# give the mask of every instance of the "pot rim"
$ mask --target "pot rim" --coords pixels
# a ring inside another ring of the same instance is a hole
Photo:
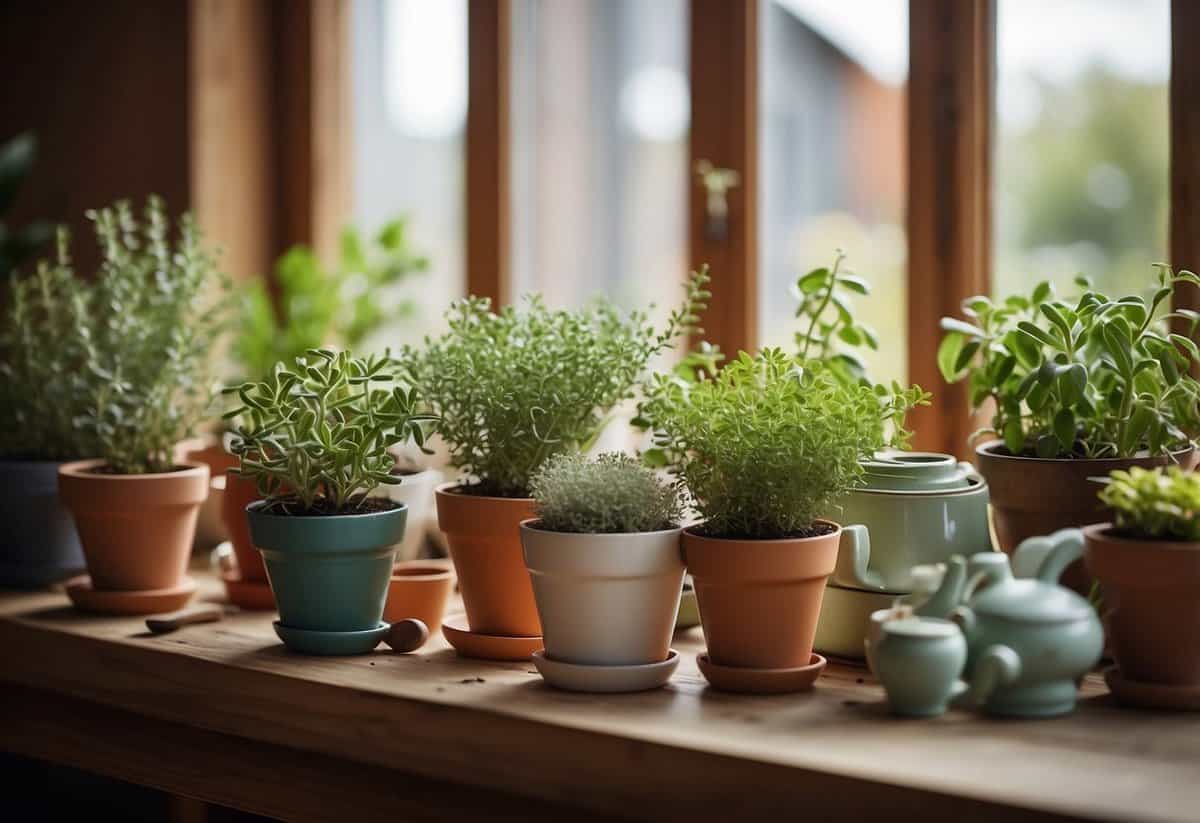
[[[528,531],[548,535],[559,535],[600,539],[625,539],[644,536],[656,536],[682,532],[685,527],[678,525],[668,528],[650,531],[632,532],[611,532],[607,533],[585,532],[567,532],[540,528],[534,525],[541,522],[540,518],[535,517],[522,520],[519,524],[519,528],[523,531]]]
[[[835,532],[807,537],[778,538],[766,539],[713,537],[696,533],[694,529],[704,525],[705,520],[682,528],[682,537],[713,542],[740,543],[752,543],[758,545],[799,543],[829,539],[831,536],[839,534],[843,529],[842,525],[826,518],[818,518],[815,522],[834,526]]]
[[[318,521],[322,522],[349,519],[385,518],[396,515],[409,509],[406,503],[389,499],[396,507],[382,511],[362,513],[322,515],[287,515],[264,512],[256,509],[265,508],[270,501],[263,498],[252,502],[245,507],[246,514],[260,518],[285,520],[289,522],[294,521]]]
[[[988,484],[984,478],[968,478],[969,486],[957,489],[924,489],[918,490],[908,489],[900,490],[874,489],[865,487],[852,489],[847,495],[863,494],[877,496],[896,496],[922,498],[927,497],[964,497],[988,491]]]
[[[414,584],[429,583],[443,583],[452,579],[454,574],[451,569],[422,561],[406,561],[394,565],[390,577],[390,582],[401,581]],[[409,574],[397,573],[403,570],[419,570],[419,574]],[[405,565],[409,562],[413,565]]]
[[[59,473],[75,479],[104,481],[109,482],[133,482],[192,477],[202,472],[208,472],[208,465],[198,461],[179,460],[176,465],[180,467],[177,471],[135,474],[97,473],[88,470],[101,466],[107,465],[108,461],[102,457],[83,460],[71,461],[60,464]]]
[[[460,481],[456,480],[439,484],[435,489],[435,494],[446,496],[454,495],[458,498],[465,499],[475,499],[488,501],[521,502],[528,502],[534,499],[531,497],[503,497],[486,495],[464,494],[454,492],[453,489],[463,488],[464,484]]]
[[[1088,541],[1097,544],[1114,543],[1126,546],[1145,546],[1147,550],[1191,552],[1200,551],[1200,541],[1168,540],[1163,540],[1151,538],[1136,538],[1126,537],[1115,533],[1115,525],[1110,522],[1104,522],[1084,525],[1080,527]]]
[[[974,452],[978,457],[999,461],[1018,461],[1026,463],[1040,463],[1058,465],[1070,464],[1075,465],[1083,464],[1101,466],[1107,464],[1124,465],[1134,460],[1154,459],[1165,456],[1169,458],[1191,454],[1196,448],[1195,444],[1179,449],[1171,450],[1159,455],[1150,455],[1148,450],[1141,450],[1131,457],[1077,458],[1045,458],[1006,454],[996,454],[993,449],[1004,445],[1004,440],[996,439],[975,447]]]

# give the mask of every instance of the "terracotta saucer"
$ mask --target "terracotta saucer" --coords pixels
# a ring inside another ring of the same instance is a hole
[[[228,599],[233,604],[244,610],[272,611],[276,610],[276,604],[269,583],[257,581],[247,581],[242,579],[240,571],[222,571],[221,578],[224,583]]]
[[[699,669],[711,685],[718,690],[751,694],[773,694],[805,691],[811,689],[826,665],[826,658],[813,652],[809,665],[795,668],[773,669],[761,669],[723,666],[712,663],[705,652],[696,657]]]
[[[272,623],[276,634],[290,650],[304,654],[323,656],[359,655],[371,652],[384,638],[390,631],[391,625],[382,621],[377,627],[368,630],[341,632],[309,630],[286,627],[278,619]]]
[[[132,591],[111,590],[107,591],[93,589],[90,577],[85,575],[66,582],[65,590],[73,604],[80,610],[99,613],[123,615],[144,615],[175,611],[184,607],[198,589],[194,579],[187,577],[177,586],[163,589]]]
[[[660,687],[667,682],[679,664],[679,654],[671,648],[666,659],[655,663],[636,665],[580,665],[552,659],[546,656],[544,650],[535,651],[532,656],[534,666],[549,685],[569,691],[600,693],[615,693],[643,691]]]
[[[1200,686],[1172,685],[1137,682],[1123,678],[1117,666],[1105,670],[1105,682],[1120,703],[1146,708],[1191,711],[1200,710]]]
[[[461,656],[488,660],[511,661],[522,661],[529,660],[533,653],[543,648],[543,636],[503,636],[487,635],[473,632],[468,629],[465,615],[460,614],[443,620],[442,633],[446,640]]]

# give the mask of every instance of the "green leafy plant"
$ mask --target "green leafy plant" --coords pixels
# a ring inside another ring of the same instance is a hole
[[[991,427],[977,434],[993,433],[1001,436],[1010,454],[1049,458],[1129,457],[1146,448],[1152,455],[1187,446],[1200,429],[1200,385],[1188,372],[1200,359],[1200,350],[1194,341],[1200,314],[1185,309],[1159,314],[1181,283],[1200,283],[1195,274],[1158,264],[1153,296],[1148,300],[1132,295],[1114,300],[1093,290],[1087,278],[1076,279],[1083,295],[1072,301],[1055,299],[1050,282],[1040,283],[1029,296],[1015,295],[998,304],[981,295],[963,302],[968,321],[945,317],[941,323],[947,333],[938,350],[938,366],[949,383],[967,378],[972,406],[977,410],[989,400],[995,405]],[[1169,333],[1167,323],[1174,319],[1183,324],[1182,333]]]
[[[655,430],[655,447],[645,455],[652,464],[669,466],[692,495],[708,535],[727,538],[771,539],[807,536],[821,532],[815,521],[858,483],[863,471],[860,462],[888,444],[902,444],[908,435],[902,424],[909,407],[928,403],[928,395],[916,387],[896,393],[859,382],[849,382],[824,360],[808,361],[771,347],[753,356],[744,352],[718,372],[703,370],[693,376],[659,375],[641,408],[642,418]]]
[[[1119,470],[1111,472],[1108,482],[1100,492],[1100,499],[1115,511],[1115,527],[1121,532],[1135,538],[1195,542],[1200,541],[1200,475],[1182,470],[1176,466],[1148,470],[1133,466],[1129,471]]]
[[[324,267],[311,248],[299,245],[292,248],[277,261],[274,275],[275,299],[263,278],[256,278],[243,288],[239,297],[239,314],[234,353],[246,379],[257,380],[270,373],[276,362],[290,363],[311,349],[333,344],[352,350],[389,322],[412,311],[412,301],[401,300],[388,310],[379,293],[428,268],[428,259],[413,252],[408,242],[406,220],[394,219],[384,226],[369,244],[353,226],[345,229],[340,238],[340,257],[333,269]]]
[[[423,411],[415,388],[405,388],[398,380],[399,365],[390,356],[372,356],[364,360],[327,349],[313,349],[289,367],[280,362],[264,381],[225,388],[225,393],[236,394],[241,404],[224,416],[242,421],[232,436],[229,450],[240,458],[240,475],[254,479],[272,509],[285,514],[347,514],[362,511],[372,490],[382,484],[398,484],[402,480],[391,472],[396,461],[387,448],[411,439],[423,447],[427,426],[437,418]]]
[[[866,367],[854,350],[863,347],[878,351],[878,337],[872,328],[855,320],[852,308],[852,295],[867,296],[870,292],[869,282],[844,268],[845,254],[838,249],[832,266],[814,269],[798,277],[793,290],[800,300],[794,315],[801,326],[794,335],[799,355],[804,362],[819,360],[828,364],[834,374],[849,383],[866,380]]]
[[[37,141],[33,132],[25,132],[0,145],[0,216],[7,212],[32,170],[37,154]],[[0,275],[12,272],[29,257],[49,242],[54,233],[53,225],[46,221],[34,221],[18,229],[11,228],[4,219],[0,219]]]
[[[449,331],[438,339],[427,339],[424,350],[405,349],[412,380],[442,419],[440,434],[449,447],[452,463],[475,477],[467,492],[504,497],[528,497],[532,475],[552,454],[585,450],[602,429],[611,408],[634,395],[652,359],[679,338],[697,332],[698,313],[706,306],[708,273],[704,269],[689,279],[683,304],[671,314],[663,331],[656,331],[643,312],[623,314],[605,301],[581,310],[551,310],[535,295],[519,306],[492,312],[489,300],[474,297],[453,303],[448,313]]]
[[[212,396],[208,371],[210,355],[224,318],[220,294],[221,276],[190,215],[182,217],[174,243],[163,201],[150,197],[140,223],[126,200],[87,214],[94,223],[103,259],[97,276],[87,283],[75,279],[65,231],[60,236],[56,263],[42,263],[33,279],[15,285],[5,336],[5,451],[21,453],[32,450],[46,457],[95,456],[103,458],[112,473],[133,474],[170,471],[173,466],[173,449],[205,414]]]
[[[531,491],[541,528],[551,531],[600,534],[648,532],[672,528],[681,519],[681,508],[677,488],[658,479],[654,471],[635,458],[619,453],[601,453],[593,462],[577,452],[554,455],[542,465],[531,479]]]
[[[95,434],[75,421],[88,407],[88,381],[83,371],[87,357],[86,336],[81,332],[92,325],[90,294],[84,283],[74,277],[70,263],[66,229],[59,230],[57,259],[52,263],[42,260],[33,276],[9,278],[6,309],[0,329],[0,454],[9,459],[58,460],[77,459],[98,453]]]

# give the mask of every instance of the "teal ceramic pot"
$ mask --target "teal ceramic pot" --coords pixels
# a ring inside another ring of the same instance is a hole
[[[261,552],[283,626],[294,629],[327,632],[365,632],[380,626],[395,556],[395,545],[403,539],[408,508],[402,505],[388,511],[357,515],[321,516],[291,516],[265,513],[266,501],[258,501],[246,507],[252,542]]]
[[[1007,565],[988,564],[966,583],[963,594],[964,605],[955,608],[952,617],[961,627],[969,645],[967,668],[971,699],[989,713],[1018,716],[1051,716],[1070,712],[1075,707],[1078,680],[1100,660],[1104,639],[1101,623],[1093,607],[1082,597],[1056,582],[1065,568],[1083,555],[1083,535],[1075,528],[1042,539],[1053,543],[1034,579],[1016,579]]]
[[[907,716],[928,717],[942,714],[950,701],[962,694],[967,688],[960,678],[967,660],[967,643],[958,627],[950,621],[936,618],[909,617],[881,623],[879,639],[873,645],[874,670],[884,687],[893,713]]]
[[[5,526],[0,541],[0,586],[27,588],[43,586],[81,573],[86,567],[73,518],[60,501],[58,490],[58,469],[63,464],[52,461],[6,461],[0,461],[0,486],[5,491],[0,497],[0,521]]]
[[[957,462],[952,456],[928,453],[897,453],[884,455],[865,463],[864,486],[844,498],[836,515],[840,523],[865,525],[869,539],[864,540],[850,529],[845,529],[837,567],[829,583],[845,588],[902,594],[910,591],[913,566],[941,563],[958,554],[968,556],[991,549],[987,512],[988,486],[969,464]]]

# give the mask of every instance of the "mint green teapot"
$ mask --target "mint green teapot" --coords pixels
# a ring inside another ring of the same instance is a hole
[[[969,644],[966,677],[970,688],[965,698],[992,714],[1033,717],[1058,715],[1074,710],[1078,680],[1099,661],[1103,647],[1103,629],[1095,610],[1087,600],[1056,582],[1065,568],[1082,555],[1084,543],[1079,529],[1066,529],[1045,537],[1032,538],[1019,545],[1012,565],[1021,566],[1026,557],[1040,557],[1035,577],[1015,578],[1009,563],[979,564],[981,570],[962,585],[958,606],[951,613],[951,619],[960,626]],[[938,592],[944,598],[953,592]]]

